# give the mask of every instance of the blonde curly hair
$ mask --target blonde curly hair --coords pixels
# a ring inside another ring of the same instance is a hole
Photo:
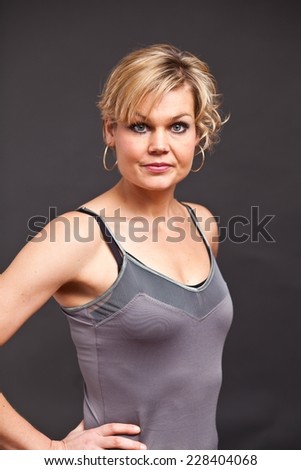
[[[206,64],[190,52],[182,51],[171,45],[165,44],[157,44],[133,51],[123,58],[110,73],[99,99],[97,106],[101,113],[103,121],[108,120],[113,123],[120,122],[132,122],[135,118],[137,109],[146,96],[152,95],[152,106],[159,102],[164,94],[185,84],[190,85],[194,97],[195,113],[195,124],[203,150],[210,149],[219,139],[219,132],[221,127],[227,119],[223,120],[219,111],[220,97],[216,90],[216,83]]]

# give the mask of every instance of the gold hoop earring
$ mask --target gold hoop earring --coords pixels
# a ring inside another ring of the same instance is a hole
[[[201,145],[198,145],[199,149],[200,148],[199,152],[198,152],[193,156],[195,157],[200,154],[201,154],[201,162],[200,166],[196,169],[191,169],[191,172],[195,172],[193,173],[199,172],[202,168],[205,162],[205,154],[203,149]]]
[[[115,162],[113,165],[114,166],[109,167],[107,166],[106,161],[107,154],[108,150],[112,147],[110,147],[107,145],[106,145],[103,155],[103,165],[105,170],[107,171],[111,171],[115,168],[117,164],[117,159]]]

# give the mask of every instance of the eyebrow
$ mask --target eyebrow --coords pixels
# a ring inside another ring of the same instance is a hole
[[[171,121],[177,120],[186,116],[189,117],[191,117],[193,120],[193,116],[191,114],[187,113],[184,113],[171,117]],[[147,116],[140,114],[142,113],[136,112],[135,115],[145,121],[149,119]]]

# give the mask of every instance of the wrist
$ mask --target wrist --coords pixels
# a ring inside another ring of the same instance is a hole
[[[66,444],[64,440],[59,441],[53,440],[51,440],[50,445],[50,450],[67,450],[67,448]]]

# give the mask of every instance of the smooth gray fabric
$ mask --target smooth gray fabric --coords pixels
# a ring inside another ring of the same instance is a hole
[[[195,223],[206,244],[211,261],[210,273],[205,283],[196,288],[176,282],[139,262],[119,246],[123,256],[123,263],[117,279],[106,292],[87,304],[77,307],[61,307],[68,319],[85,385],[84,408],[85,427],[89,428],[112,422],[137,423],[141,428],[141,435],[132,437],[144,442],[149,449],[216,449],[218,444],[216,425],[216,407],[222,379],[222,354],[225,338],[232,320],[232,301],[227,287],[208,244],[190,210]]]

